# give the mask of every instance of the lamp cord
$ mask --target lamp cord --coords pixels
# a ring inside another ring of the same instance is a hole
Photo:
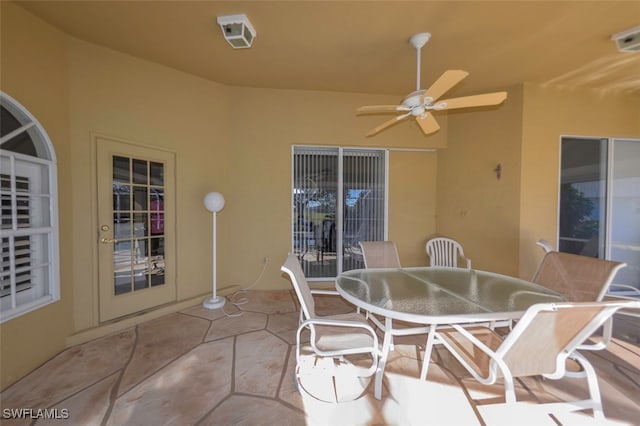
[[[248,302],[248,298],[244,297],[239,300],[234,300],[237,295],[246,293],[255,287],[259,283],[263,276],[266,270],[267,266],[269,262],[268,256],[264,261],[262,269],[255,281],[252,284],[245,288],[238,290],[232,294],[230,296],[226,297],[230,304],[237,308],[239,310],[234,313],[228,313],[226,310],[226,303],[223,307],[223,312],[226,317],[238,317],[242,315],[243,311],[241,311],[238,307]]]

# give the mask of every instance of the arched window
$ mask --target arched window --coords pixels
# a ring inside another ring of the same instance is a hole
[[[59,280],[57,202],[57,173],[55,153],[49,137],[38,121],[19,102],[0,91],[0,177],[1,213],[0,312],[0,323],[56,301],[60,299]]]

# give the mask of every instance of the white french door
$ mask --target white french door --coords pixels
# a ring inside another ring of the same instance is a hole
[[[143,147],[98,136],[97,141],[98,224],[99,228],[98,238],[100,321],[106,321],[174,301],[176,297],[175,268],[175,159],[173,153]]]

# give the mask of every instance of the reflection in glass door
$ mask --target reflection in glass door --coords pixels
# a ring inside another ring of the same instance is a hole
[[[164,164],[151,161],[113,155],[113,226],[115,242],[114,255],[114,294],[121,294],[165,284],[164,275],[165,268],[164,255]]]
[[[98,231],[98,262],[100,321],[106,321],[174,301],[176,297],[175,270],[175,155],[170,152],[142,147],[102,137],[97,137]]]

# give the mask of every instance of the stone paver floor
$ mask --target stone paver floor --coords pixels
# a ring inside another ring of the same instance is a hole
[[[483,386],[466,376],[460,366],[439,347],[434,353],[428,381],[418,381],[425,336],[397,338],[385,374],[383,397],[380,401],[374,399],[372,381],[361,397],[351,402],[336,404],[322,402],[298,393],[294,379],[295,355],[295,335],[298,319],[298,305],[293,291],[253,291],[246,295],[246,302],[237,308],[227,303],[228,316],[221,311],[208,311],[196,306],[66,350],[0,394],[2,409],[22,408],[67,410],[69,419],[24,419],[3,420],[1,424],[148,425],[310,425],[432,424],[443,425],[501,424],[591,424],[595,420],[586,414],[554,414],[554,419],[537,409],[539,402],[558,402],[585,397],[586,383],[580,379],[545,380],[528,378],[517,382],[517,395],[522,404],[516,409],[500,406],[502,386]],[[587,354],[598,372],[607,424],[640,424],[640,347],[617,340],[605,351]],[[316,300],[318,313],[322,315],[350,312],[354,309],[337,296],[318,296]]]

